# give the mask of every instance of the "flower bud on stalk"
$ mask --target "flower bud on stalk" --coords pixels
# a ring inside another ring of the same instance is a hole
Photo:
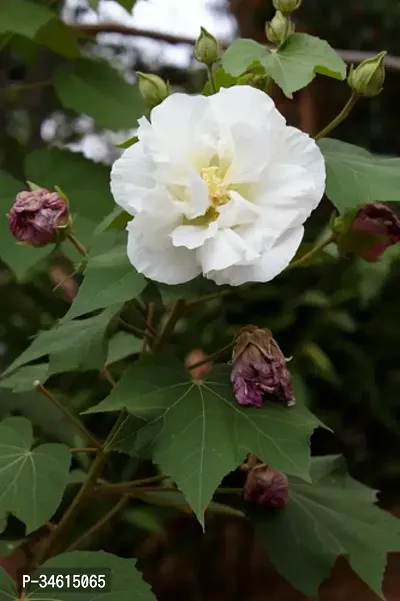
[[[66,200],[56,192],[52,192],[43,188],[36,188],[30,191],[23,191],[17,195],[15,202],[8,215],[9,228],[14,237],[19,241],[37,247],[42,247],[48,244],[59,242],[67,234],[70,223],[69,209]]]
[[[287,504],[289,497],[289,484],[286,475],[264,464],[260,464],[253,468],[248,474],[244,489],[244,500],[268,507],[281,507]]]
[[[359,96],[371,97],[375,97],[382,91],[385,78],[385,68],[383,64],[386,52],[382,52],[371,59],[366,60],[361,63],[355,68],[351,66],[347,81],[351,89]]]
[[[137,72],[139,90],[144,100],[147,107],[151,109],[161,103],[171,92],[169,84],[165,82],[162,78],[154,74],[146,74],[141,72]]]
[[[284,401],[289,406],[294,405],[295,401],[290,374],[286,366],[286,360],[269,330],[250,325],[240,330],[237,336],[232,358],[231,380],[235,397],[239,404],[259,407],[263,406],[263,397],[265,393],[275,396]]]
[[[336,236],[336,241],[341,254],[355,253],[368,262],[376,262],[389,247],[400,242],[400,220],[394,212],[388,207],[381,203],[369,203],[360,208],[358,212],[350,214],[341,218],[336,218],[331,226]]]
[[[291,14],[293,12],[299,8],[300,8],[301,4],[302,4],[302,0],[273,0],[273,5],[276,10],[279,11],[285,15]]]
[[[196,41],[194,51],[195,57],[199,62],[203,63],[208,66],[211,66],[219,60],[220,54],[220,50],[219,45],[217,41],[205,28],[201,27],[201,33]]]
[[[274,44],[278,45],[285,41],[288,36],[294,33],[295,29],[294,23],[286,16],[281,12],[277,11],[275,15],[271,21],[266,23],[265,30],[266,36],[269,41]]]

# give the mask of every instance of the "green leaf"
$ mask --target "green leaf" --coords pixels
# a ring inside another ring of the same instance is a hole
[[[145,278],[134,269],[127,257],[125,232],[113,230],[102,234],[97,237],[90,252],[88,262],[84,273],[85,277],[78,293],[63,321],[71,319],[100,308],[105,308],[119,303],[123,303],[140,295],[146,284]]]
[[[106,331],[110,321],[120,308],[119,304],[89,319],[73,320],[63,323],[50,330],[41,332],[33,341],[29,347],[10,365],[3,375],[7,375],[19,367],[36,360],[46,355],[50,355],[50,375],[64,371],[102,369],[106,360],[107,352]]]
[[[0,423],[0,488],[2,492],[0,498],[0,522],[6,518],[7,513],[11,512],[19,519],[25,523],[27,534],[35,530],[51,518],[59,505],[67,483],[71,457],[69,450],[64,444],[44,444],[32,450],[33,436],[31,423],[27,419],[20,417],[11,417]]]
[[[312,485],[290,477],[290,499],[287,506],[278,511],[256,511],[249,508],[249,513],[257,532],[266,544],[270,558],[280,573],[296,588],[308,596],[317,598],[319,585],[329,574],[338,555],[348,555],[351,567],[370,587],[377,595],[382,596],[381,586],[387,552],[400,550],[400,521],[371,503],[371,494],[367,495],[364,487],[353,482],[349,476],[336,476],[334,481],[324,478]]]
[[[19,596],[17,593],[15,583],[14,581],[1,566],[0,568],[0,598],[4,601],[17,601]]]
[[[263,46],[251,40],[243,39],[236,40],[227,50],[222,58],[222,63],[225,70],[233,76],[239,76],[250,66],[259,64],[265,68],[266,72],[282,90],[287,97],[292,98],[293,93],[305,87],[315,78],[316,74],[322,74],[342,81],[346,75],[346,65],[333,49],[327,42],[316,37],[305,34],[295,33],[289,37],[285,43],[277,50],[272,52]]]
[[[9,231],[7,214],[14,203],[16,195],[25,189],[24,184],[12,178],[9,174],[0,172],[0,259],[9,266],[19,280],[23,279],[27,272],[50,252],[53,247],[36,248],[29,246],[19,244]]]
[[[62,104],[67,108],[81,114],[86,114],[90,116],[103,128],[115,130],[131,128],[137,125],[137,120],[145,111],[144,103],[137,86],[127,83],[120,74],[104,61],[85,59],[81,59],[74,62],[70,62],[60,65],[54,73],[54,84],[55,90]]]
[[[135,4],[136,0],[117,0],[118,3],[129,12],[130,12]]]
[[[83,155],[65,150],[53,149],[42,149],[33,151],[27,156],[25,166],[27,180],[32,181],[41,186],[52,189],[56,186],[60,187],[69,199],[72,213],[77,213],[94,222],[106,216],[115,206],[109,187],[110,168],[84,158]]]
[[[120,331],[109,340],[108,349],[108,353],[106,363],[106,367],[125,358],[140,352],[142,347],[142,340],[128,333]]]
[[[201,382],[194,382],[178,360],[164,358],[144,358],[127,370],[109,396],[87,413],[119,410],[125,406],[132,415],[147,422],[132,437],[132,445],[139,447],[154,442],[153,459],[177,484],[202,524],[205,509],[211,500],[214,491],[226,474],[236,468],[243,460],[248,452],[252,452],[276,468],[305,479],[309,479],[309,436],[319,421],[304,407],[288,408],[271,403],[260,409],[245,408],[237,404],[232,394],[229,376],[230,369],[226,366],[218,366]]]
[[[0,34],[7,32],[19,34],[33,39],[41,28],[47,24],[51,20],[56,18],[56,14],[43,5],[26,0],[1,0],[0,5]]]
[[[27,392],[33,390],[33,382],[37,380],[44,384],[48,376],[49,366],[46,362],[41,364],[25,366],[9,376],[5,378],[0,379],[0,387],[3,388],[10,389],[15,393]]]
[[[106,578],[107,593],[103,590],[85,592],[75,591],[71,597],[71,589],[57,590],[41,589],[36,585],[30,585],[26,597],[30,601],[71,601],[72,597],[76,601],[99,601],[107,598],[113,601],[131,601],[135,599],[142,601],[156,601],[149,584],[144,581],[140,573],[135,566],[135,560],[128,558],[123,558],[101,551],[92,552],[86,551],[76,551],[59,555],[47,561],[33,575],[33,579],[45,570],[51,570],[51,573],[86,574],[104,574]]]
[[[358,207],[365,203],[381,201],[399,201],[400,175],[400,159],[383,157],[371,154],[366,149],[333,139],[322,139],[318,143],[326,161],[327,181],[326,194],[341,214]]]
[[[36,37],[36,41],[40,44],[46,46],[52,50],[68,58],[78,58],[80,55],[80,50],[77,33],[73,28],[69,27],[64,23],[58,19],[53,19],[41,28]]]
[[[112,212],[103,219],[97,226],[95,230],[95,234],[100,234],[111,229],[125,230],[127,224],[132,218],[132,216],[118,206],[115,206]]]

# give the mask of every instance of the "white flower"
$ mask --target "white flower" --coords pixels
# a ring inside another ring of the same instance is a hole
[[[288,126],[270,98],[259,90],[246,86],[227,88],[210,97],[173,94],[151,111],[151,123],[144,117],[139,120],[138,142],[126,150],[112,167],[111,188],[116,202],[135,218],[128,223],[128,258],[135,268],[149,278],[162,283],[175,284],[186,282],[201,274],[219,284],[239,285],[248,282],[267,282],[285,269],[295,254],[303,237],[303,224],[321,200],[325,186],[325,167],[322,155],[316,144],[307,134]]]

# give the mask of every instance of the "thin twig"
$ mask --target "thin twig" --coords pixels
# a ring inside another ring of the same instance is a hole
[[[83,542],[90,536],[94,534],[99,530],[108,522],[125,506],[129,499],[129,497],[124,495],[118,502],[115,506],[110,509],[106,514],[87,530],[70,545],[66,550],[66,552],[70,552],[80,547]]]
[[[315,136],[315,141],[325,137],[335,129],[341,123],[348,117],[352,109],[356,103],[359,98],[359,96],[353,92],[350,97],[343,109],[340,112],[334,119]]]
[[[314,247],[307,253],[295,261],[289,264],[285,271],[301,265],[327,246],[332,243],[336,238],[332,235],[326,240],[321,242]]]
[[[93,435],[89,432],[83,423],[79,418],[74,415],[65,407],[41,384],[39,380],[37,380],[32,383],[36,390],[52,402],[63,414],[68,420],[72,422],[81,433],[91,442],[93,446],[100,450],[101,444],[99,440]]]
[[[70,452],[73,454],[84,453],[96,453],[98,449],[96,448],[89,447],[85,447],[83,448],[70,448]]]
[[[190,371],[203,365],[211,361],[219,356],[231,348],[234,344],[234,342],[233,341],[228,344],[220,349],[209,355],[203,359],[188,366],[186,368]]]
[[[67,238],[81,255],[87,257],[88,255],[86,248],[82,245],[72,233],[67,233]]]
[[[96,488],[94,492],[111,491],[117,492],[121,492],[146,485],[164,481],[168,477],[163,474],[159,474],[159,475],[136,480],[124,482],[101,485],[100,487]]]
[[[155,342],[155,347],[160,348],[169,338],[173,333],[175,327],[177,323],[182,316],[185,311],[186,303],[184,299],[179,299],[175,304],[170,314],[170,315]]]
[[[136,27],[126,26],[116,23],[103,23],[101,24],[75,24],[74,27],[80,34],[91,36],[103,33],[115,33],[123,35],[146,38],[174,45],[179,44],[194,46],[196,40],[187,36],[182,36],[148,30]],[[348,64],[358,64],[363,61],[375,57],[378,52],[368,52],[344,49],[336,49],[337,54]],[[400,71],[400,57],[390,55],[386,55],[384,63],[388,70]],[[229,45],[226,43],[221,46],[224,50]],[[268,49],[274,46],[267,45]]]
[[[146,331],[131,324],[130,324],[121,318],[119,318],[119,324],[124,328],[137,336],[145,337],[149,337],[152,338],[153,336],[152,332],[150,330]]]

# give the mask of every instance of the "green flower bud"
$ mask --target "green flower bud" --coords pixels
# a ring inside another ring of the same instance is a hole
[[[386,53],[385,51],[380,53],[375,57],[364,61],[355,68],[352,65],[348,77],[348,84],[354,92],[360,96],[371,97],[377,96],[382,91],[385,78],[385,68],[383,64]]]
[[[208,66],[212,66],[216,62],[218,61],[220,54],[220,50],[219,45],[216,39],[205,29],[201,26],[201,33],[196,42],[194,50],[195,57],[198,61],[203,63]]]
[[[301,6],[302,2],[302,0],[273,0],[273,4],[276,10],[279,11],[285,15],[286,15],[290,14],[296,10]]]
[[[137,72],[139,89],[145,101],[147,107],[151,109],[161,103],[171,92],[169,84],[165,82],[162,78],[154,74],[148,74]]]
[[[294,32],[294,25],[292,21],[281,12],[277,11],[275,15],[271,21],[266,23],[265,30],[266,36],[268,40],[272,43],[277,45],[281,43],[290,35]]]

